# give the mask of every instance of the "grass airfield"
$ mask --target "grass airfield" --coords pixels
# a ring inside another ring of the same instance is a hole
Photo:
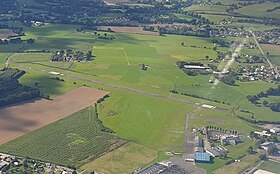
[[[95,58],[87,63],[77,62],[50,62],[51,53],[16,53],[11,56],[11,67],[28,66],[67,74],[134,88],[174,97],[189,99],[198,102],[230,108],[238,106],[256,111],[256,106],[250,105],[246,99],[246,95],[258,93],[273,85],[263,82],[238,83],[239,86],[229,86],[222,83],[214,87],[209,83],[210,75],[201,75],[194,77],[186,76],[175,64],[178,60],[197,61],[207,63],[205,56],[216,58],[216,52],[212,50],[213,46],[210,38],[168,35],[162,36],[150,36],[130,34],[107,33],[115,36],[116,40],[102,40],[93,35],[93,31],[87,31],[83,33],[76,32],[77,26],[65,25],[49,25],[41,28],[26,28],[28,34],[37,40],[35,44],[25,46],[24,50],[48,50],[55,51],[63,49],[79,50],[85,52],[92,50]],[[63,77],[64,82],[55,81],[51,79],[52,75],[24,68],[28,73],[20,79],[21,83],[31,86],[35,86],[34,82],[39,82],[39,89],[53,97],[59,95],[83,85],[105,89],[111,92],[111,96],[98,106],[98,113],[104,125],[114,130],[118,136],[139,145],[145,147],[141,156],[151,152],[148,161],[134,161],[132,166],[141,166],[153,160],[165,159],[164,152],[169,151],[183,152],[185,118],[187,113],[193,110],[194,106],[126,91],[118,89]],[[225,128],[232,126],[245,134],[255,129],[228,113],[204,109],[194,114],[194,119],[190,121],[192,127],[200,127],[214,124]],[[222,101],[229,102],[229,106],[191,97],[168,93],[172,88],[184,92]],[[227,160],[217,159],[215,165],[198,165],[212,172],[222,166]],[[244,154],[251,143],[246,141],[239,149],[237,155]],[[1,49],[8,51],[0,54],[3,63],[9,53],[14,51],[0,46]],[[263,113],[256,112],[254,116],[260,120],[264,117]],[[9,146],[13,148],[17,142],[12,142],[4,145],[3,150]],[[141,71],[141,64],[149,65],[148,71]],[[222,121],[222,125],[211,122],[212,118]],[[277,115],[267,110],[271,115],[271,119],[278,119]],[[245,50],[244,52],[260,54],[255,50]],[[115,161],[121,167],[125,161]],[[97,160],[107,160],[106,155]],[[78,166],[84,165],[84,161],[79,161]],[[94,166],[101,168],[98,161]],[[185,47],[181,46],[181,42],[185,42]],[[237,156],[231,154],[229,159]],[[223,48],[222,52],[230,49]],[[18,139],[19,144],[24,142]],[[90,164],[84,168],[90,168]],[[137,153],[135,150],[132,155]],[[110,153],[119,153],[114,151]]]

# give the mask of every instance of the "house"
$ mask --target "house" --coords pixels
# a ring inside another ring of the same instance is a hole
[[[268,131],[263,131],[261,132],[255,131],[254,134],[256,134],[262,137],[269,137],[272,135],[267,132]]]
[[[204,148],[202,147],[195,147],[195,152],[204,152]]]
[[[280,128],[277,127],[275,128],[270,129],[270,132],[276,134],[280,133]]]
[[[201,138],[197,136],[195,138],[195,147],[203,147],[203,142],[202,138]]]
[[[240,137],[236,135],[225,135],[221,137],[220,142],[221,140],[221,145],[237,145],[240,141]]]
[[[5,161],[0,161],[0,170],[2,170],[5,166],[9,165],[9,163]]]
[[[211,158],[209,154],[204,152],[196,152],[195,155],[195,162],[198,162],[207,163],[211,162]]]
[[[270,148],[275,146],[275,144],[271,142],[265,142],[261,144],[261,148],[265,150],[266,151]]]
[[[214,157],[217,157],[221,155],[221,152],[216,148],[212,148],[210,149],[206,149],[206,154],[207,152],[210,156]]]

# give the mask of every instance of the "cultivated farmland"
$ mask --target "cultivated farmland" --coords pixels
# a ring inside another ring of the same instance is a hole
[[[109,28],[113,31],[119,33],[127,33],[136,34],[151,35],[159,35],[159,33],[157,32],[145,31],[144,32],[143,27],[124,27],[108,26],[99,26],[101,27],[97,27],[97,29],[102,30],[107,30]]]
[[[30,101],[23,104],[4,108],[0,110],[0,145],[36,129],[63,118],[78,111],[95,103],[99,99],[108,93],[108,92],[85,87],[81,87],[63,95],[57,97],[52,101],[47,100],[43,99],[34,101]]]
[[[126,142],[112,134],[107,130],[98,119],[94,107],[92,106],[73,114],[70,116],[46,126],[0,146],[0,151],[3,152],[21,156],[34,158],[45,161],[48,161],[67,166],[76,167],[92,160],[99,156],[124,144]],[[68,109],[76,106],[70,102]],[[76,95],[75,99],[79,99]]]

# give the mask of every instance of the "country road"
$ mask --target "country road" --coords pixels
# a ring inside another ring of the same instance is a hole
[[[266,54],[264,52],[260,46],[260,45],[256,37],[255,33],[251,30],[252,31],[250,31],[253,36],[254,40],[257,45],[257,46],[264,57],[268,63],[270,67],[271,68],[272,68],[279,78],[280,76],[280,74],[278,70],[276,69],[268,58]]]
[[[202,106],[203,104],[188,100],[174,97],[168,96],[163,95],[150,92],[132,88],[118,85],[104,82],[99,81],[81,77],[64,74],[62,75],[68,78],[79,80],[92,83],[106,86],[116,88],[133,92],[147,95],[151,96],[165,99],[173,101],[180,102],[197,106]],[[19,66],[19,67],[37,71],[42,72],[49,73],[52,71],[45,70],[43,69],[26,66]],[[228,111],[228,108],[216,107],[212,109],[214,109],[220,111]]]

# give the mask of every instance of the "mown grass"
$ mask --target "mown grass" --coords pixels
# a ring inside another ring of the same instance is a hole
[[[45,161],[49,161],[58,164],[72,166],[78,166],[98,157],[102,154],[107,152],[117,147],[117,142],[123,141],[114,135],[109,133],[102,132],[100,124],[98,124],[95,114],[95,110],[93,107],[89,107],[78,112],[70,116],[39,129],[25,135],[0,146],[0,151],[3,152],[20,156],[33,158]]]
[[[157,155],[157,151],[148,148],[144,146],[133,143],[129,143],[125,145],[89,163],[88,163],[80,168],[81,171],[86,171],[86,173],[90,173],[91,171],[95,171],[99,173],[108,174],[130,173],[131,173],[136,169],[150,162],[155,159]]]
[[[235,174],[240,173],[245,170],[253,164],[260,160],[259,159],[256,155],[247,155],[241,159],[241,162],[236,162],[229,165],[225,165],[225,166],[218,169],[213,172],[215,174],[225,174],[223,173],[231,174]]]
[[[160,99],[145,95],[122,91],[118,91],[117,93],[112,92],[109,100],[106,100],[99,109],[99,114],[104,124],[114,130],[122,138],[141,144],[158,151],[174,151],[183,152],[184,128],[186,116],[186,113],[191,111],[194,107],[184,104],[166,100],[164,99]]]
[[[251,131],[254,130],[251,126],[245,123],[244,122],[233,117],[228,113],[214,110],[206,109],[201,109],[192,114],[192,116],[190,120],[191,125],[190,129],[193,128],[200,128],[208,126],[214,126],[229,130],[238,130],[238,132],[242,134],[246,134]]]

